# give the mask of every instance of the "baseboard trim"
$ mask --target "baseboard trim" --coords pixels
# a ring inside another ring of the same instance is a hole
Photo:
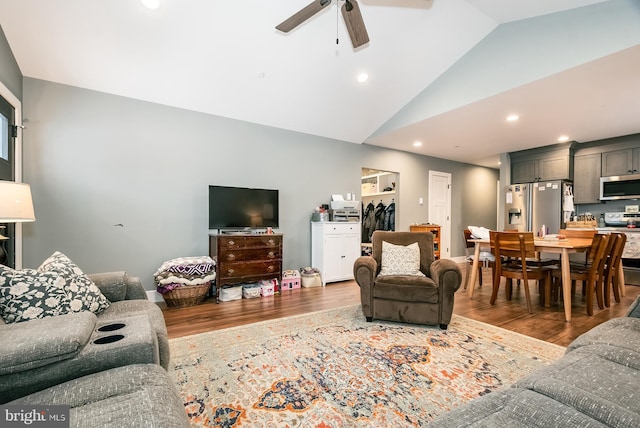
[[[161,294],[154,290],[147,290],[146,293],[149,301],[157,303],[164,302],[164,299],[163,299]]]

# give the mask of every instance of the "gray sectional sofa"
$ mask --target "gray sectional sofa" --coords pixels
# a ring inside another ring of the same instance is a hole
[[[570,344],[565,355],[555,363],[537,370],[511,386],[471,401],[431,422],[428,426],[437,428],[450,427],[574,427],[578,428],[595,427],[640,427],[640,317],[640,303],[637,299],[627,317],[612,319],[583,334]]]
[[[169,363],[168,337],[162,313],[158,306],[147,300],[146,293],[138,278],[130,277],[124,272],[88,275],[109,302],[108,308],[98,314],[86,311],[9,324],[0,321],[0,336],[3,344],[0,348],[0,404],[19,405],[69,405],[71,426],[122,427],[185,427],[189,425],[183,404],[166,370]]]

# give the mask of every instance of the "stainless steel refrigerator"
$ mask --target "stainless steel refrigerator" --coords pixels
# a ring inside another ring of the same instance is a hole
[[[531,183],[523,183],[521,184],[514,184],[507,186],[506,194],[505,207],[506,214],[505,221],[505,230],[531,231],[531,213],[530,209],[531,203]]]
[[[568,182],[558,180],[554,181],[532,183],[514,184],[507,187],[505,206],[505,230],[533,231],[535,236],[539,235],[544,224],[546,234],[557,234],[561,228],[565,228],[563,203],[567,195],[572,195],[572,185]]]

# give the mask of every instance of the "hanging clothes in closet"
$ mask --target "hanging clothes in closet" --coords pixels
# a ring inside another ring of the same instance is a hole
[[[370,243],[372,234],[376,230],[395,231],[395,204],[394,199],[387,207],[381,200],[376,206],[373,202],[369,202],[365,208],[363,204],[362,210],[363,214],[362,221],[362,243]]]

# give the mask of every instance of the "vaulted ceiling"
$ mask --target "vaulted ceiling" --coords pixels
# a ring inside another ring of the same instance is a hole
[[[24,76],[70,85],[349,142],[376,145],[496,168],[499,153],[553,144],[562,133],[579,142],[640,132],[640,96],[640,1],[629,0],[359,0],[371,42],[354,50],[335,1],[287,35],[274,29],[276,25],[311,2],[307,0],[261,1],[161,0],[157,10],[146,9],[139,0],[0,0],[0,24]],[[519,114],[518,122],[506,123],[506,114]],[[366,83],[355,81],[360,72],[370,75]]]

